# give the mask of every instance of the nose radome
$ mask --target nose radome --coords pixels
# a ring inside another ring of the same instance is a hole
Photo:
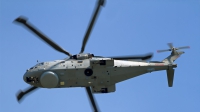
[[[27,83],[26,76],[27,78],[27,71],[23,76],[23,80]]]
[[[31,80],[33,76],[33,74],[29,72],[26,72],[23,77],[23,79],[25,82],[29,84],[31,82],[33,81]]]
[[[36,83],[39,83],[39,79],[38,76],[39,76],[38,72],[29,72],[29,71],[25,73],[23,77],[23,80],[27,83],[32,85]]]

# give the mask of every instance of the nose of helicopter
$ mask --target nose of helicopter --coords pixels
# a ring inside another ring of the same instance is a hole
[[[27,70],[26,74],[25,72],[23,78],[24,82],[26,82],[28,84],[33,85],[39,83],[39,80],[40,72],[35,71],[31,71]]]
[[[37,75],[37,73],[29,72],[28,71],[24,74],[23,78],[24,82],[28,83],[29,84],[35,83],[38,82],[38,77],[36,77]]]
[[[27,84],[27,79],[26,79],[28,75],[27,71],[23,76],[24,83],[25,81]]]

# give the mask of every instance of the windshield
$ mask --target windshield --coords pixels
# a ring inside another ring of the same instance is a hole
[[[40,63],[39,63],[34,66],[39,66],[44,65],[44,62]]]
[[[45,65],[44,64],[44,62],[40,63],[39,63],[29,69],[30,70],[38,67],[39,66]]]

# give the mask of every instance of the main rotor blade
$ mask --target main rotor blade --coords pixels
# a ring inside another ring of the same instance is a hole
[[[54,42],[49,38],[43,34],[35,28],[30,23],[29,24],[25,18],[20,17],[15,20],[15,21],[24,25],[30,30],[34,33],[41,39],[46,42],[46,43],[52,47],[56,50],[65,54],[69,56],[73,56],[68,52],[66,51]]]
[[[96,8],[96,9],[92,18],[89,26],[83,40],[81,49],[80,53],[83,53],[87,42],[89,38],[90,34],[90,32],[91,32],[95,22],[97,16],[100,9],[100,7],[104,5],[104,0],[98,0],[98,2]]]
[[[151,58],[152,58],[153,54],[145,54],[147,55],[136,56],[136,55],[122,56],[117,56],[109,57],[107,58],[112,58],[118,60],[123,60],[132,59],[136,59],[147,60]]]
[[[94,111],[95,112],[99,112],[94,98],[92,93],[90,87],[86,87],[85,89],[86,89],[88,96],[93,107]]]
[[[26,95],[31,92],[34,92],[32,91],[38,88],[39,87],[32,86],[30,87],[24,91],[20,91],[16,96],[19,103],[20,102],[22,98]]]
[[[168,43],[168,45],[170,48],[171,50],[173,48],[173,44],[172,43]]]

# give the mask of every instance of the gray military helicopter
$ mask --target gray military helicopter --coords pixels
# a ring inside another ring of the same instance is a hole
[[[162,61],[153,61],[147,62],[143,60],[149,60],[152,56],[152,54],[148,54],[139,56],[130,55],[132,56],[120,56],[110,57],[96,56],[90,53],[83,53],[91,31],[95,22],[96,18],[98,15],[100,9],[104,4],[104,0],[98,0],[95,10],[88,28],[86,33],[83,39],[81,50],[79,54],[73,55],[66,51],[34,27],[26,19],[22,17],[17,18],[15,21],[23,25],[38,36],[41,39],[56,50],[69,56],[70,57],[61,60],[57,60],[39,63],[27,70],[23,77],[25,82],[31,85],[27,90],[21,91],[17,94],[17,100],[20,101],[26,95],[31,92],[32,92],[38,88],[58,88],[81,87],[85,87],[91,103],[95,112],[99,112],[92,93],[106,93],[115,92],[115,84],[140,75],[151,72],[163,70],[167,70],[168,84],[171,88],[173,84],[174,70],[178,65],[173,63],[180,55],[184,53],[184,52],[176,50],[187,48],[189,48],[188,46],[176,48],[170,43],[168,44],[171,49],[164,50],[160,50],[157,52],[171,51],[171,55],[166,58]]]

